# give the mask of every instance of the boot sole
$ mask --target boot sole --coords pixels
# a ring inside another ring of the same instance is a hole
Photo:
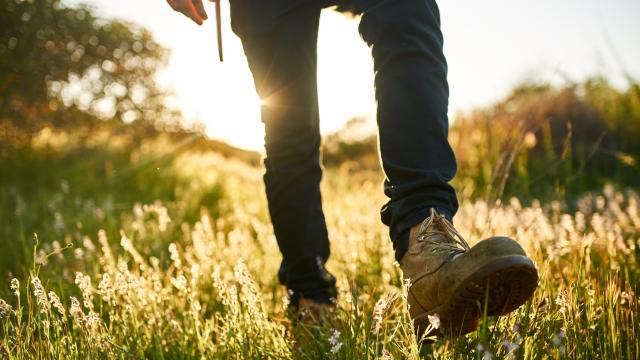
[[[441,325],[439,335],[453,337],[467,334],[477,329],[479,321],[484,315],[491,316],[505,315],[515,310],[531,298],[537,286],[538,278],[537,271],[532,261],[528,257],[520,255],[511,255],[498,258],[482,266],[473,274],[462,281],[454,291],[450,299],[440,306],[415,318],[414,322],[419,338],[429,325],[428,315],[438,314]]]

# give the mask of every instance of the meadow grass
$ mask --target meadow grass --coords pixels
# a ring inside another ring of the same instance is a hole
[[[496,204],[462,198],[455,225],[471,244],[493,234],[516,237],[537,264],[541,281],[533,299],[508,316],[483,319],[479,331],[456,339],[439,339],[434,343],[419,346],[407,312],[404,286],[385,227],[379,221],[379,206],[384,203],[379,172],[340,168],[327,170],[323,182],[324,205],[333,253],[327,268],[338,277],[338,307],[328,323],[311,326],[293,325],[286,314],[286,294],[275,277],[281,259],[269,220],[261,177],[262,170],[211,152],[179,151],[161,138],[135,145],[107,136],[90,151],[50,136],[16,165],[2,164],[14,174],[0,189],[2,249],[0,303],[0,358],[178,359],[211,358],[250,359],[324,358],[331,359],[439,359],[544,358],[633,359],[640,357],[639,284],[640,235],[640,195],[633,191],[616,191],[608,187],[597,194],[584,194],[573,213],[561,202],[522,204],[516,199]]]

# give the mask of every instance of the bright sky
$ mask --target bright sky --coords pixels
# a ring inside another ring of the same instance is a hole
[[[636,0],[484,0],[439,1],[445,39],[445,53],[449,61],[450,115],[490,103],[502,97],[516,84],[525,79],[542,79],[560,83],[567,77],[576,81],[597,73],[607,74],[617,85],[624,86],[623,69],[637,78],[640,74],[640,25],[638,21],[640,1]],[[209,136],[227,141],[237,146],[258,150],[263,148],[263,126],[259,119],[259,104],[239,39],[232,33],[229,25],[228,2],[223,2],[224,63],[218,62],[213,4],[206,4],[211,20],[200,28],[181,15],[173,12],[164,0],[68,0],[67,3],[86,2],[103,17],[115,17],[141,24],[153,32],[157,41],[172,51],[169,65],[160,75],[161,83],[175,92],[175,105],[182,110],[187,119],[205,123]],[[324,133],[339,129],[350,117],[364,115],[374,119],[373,66],[369,50],[359,37],[357,30],[358,21],[326,10],[322,16],[319,40],[319,86],[321,113],[321,128]]]

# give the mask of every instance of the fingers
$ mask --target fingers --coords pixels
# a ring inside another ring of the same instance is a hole
[[[202,5],[202,0],[166,0],[172,8],[188,17],[198,25],[202,25],[203,21],[208,18],[206,14]],[[197,2],[200,9],[200,13],[193,2]]]
[[[195,22],[199,25],[202,25],[203,21],[203,17],[199,14],[194,4],[194,2],[199,2],[201,7],[202,7],[202,5],[201,1],[195,0],[187,0],[188,10],[189,14],[187,16],[189,17]],[[204,12],[204,9],[201,10]],[[205,15],[206,17],[206,12]]]
[[[207,20],[208,18],[207,14],[203,5],[202,0],[191,0],[198,14],[203,20]]]

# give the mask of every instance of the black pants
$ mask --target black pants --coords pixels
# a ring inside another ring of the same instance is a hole
[[[362,37],[371,48],[374,62],[380,152],[385,175],[384,192],[391,199],[381,209],[382,222],[390,227],[390,236],[394,244],[397,260],[406,252],[409,229],[427,217],[431,207],[452,219],[458,207],[455,192],[449,183],[456,173],[456,160],[447,139],[448,127],[447,109],[448,103],[447,65],[442,50],[443,45],[438,8],[434,0],[356,0],[351,10],[362,14],[359,30]],[[319,186],[321,179],[319,119],[316,76],[317,62],[316,48],[321,2],[305,2],[281,15],[272,25],[261,30],[241,31],[236,20],[234,28],[241,39],[262,105],[262,120],[265,124],[266,170],[264,177],[270,214],[278,244],[283,256],[278,278],[294,295],[294,299],[302,296],[326,302],[335,291],[335,279],[323,268],[330,251]]]

